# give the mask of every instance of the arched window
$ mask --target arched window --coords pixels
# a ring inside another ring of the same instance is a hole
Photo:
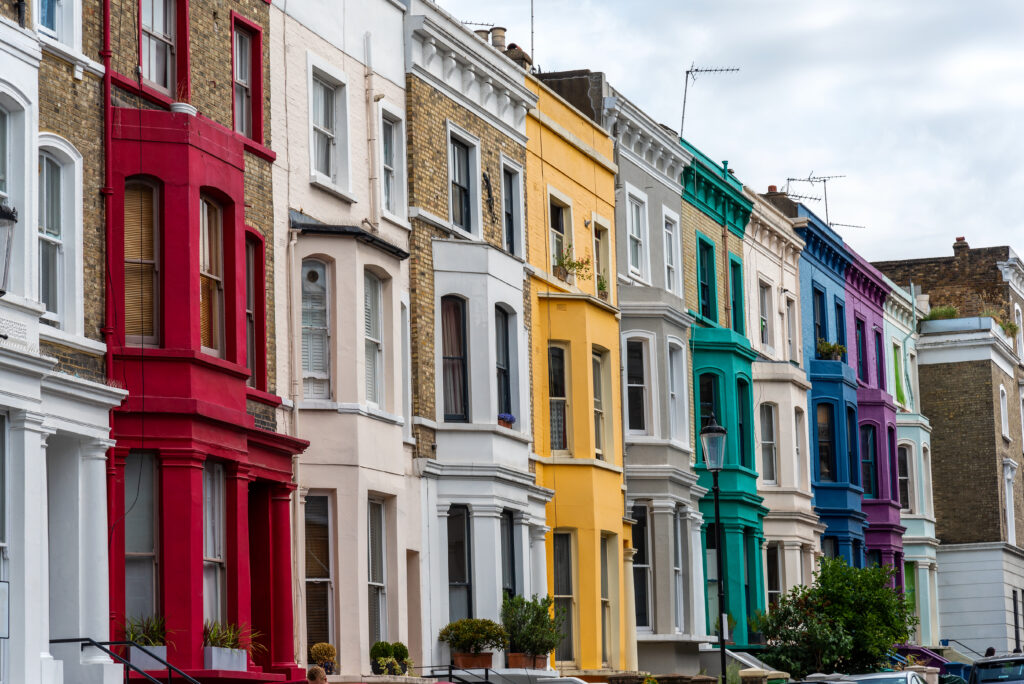
[[[1007,393],[1003,385],[1001,383],[999,390],[1000,412],[1001,425],[1002,435],[1009,439],[1010,435],[1008,418]]]
[[[325,263],[311,258],[302,262],[302,362],[304,397],[308,399],[326,399],[330,397],[330,360],[327,268]]]
[[[383,402],[383,350],[382,327],[382,283],[380,279],[367,270],[364,274],[364,316],[365,382],[366,402],[379,407]]]
[[[46,310],[41,319],[48,325],[76,335],[84,335],[83,296],[83,257],[81,247],[83,211],[82,188],[82,155],[67,140],[50,133],[41,133],[39,137],[37,230],[34,236],[36,251],[32,264],[38,267],[37,280],[38,301],[44,305]]]
[[[764,483],[773,484],[777,483],[777,405],[766,402],[760,405],[759,415],[760,425],[761,478]]]
[[[466,304],[464,299],[450,295],[441,298],[442,349],[444,408],[444,420],[448,422],[469,422],[467,329],[466,324]]]
[[[125,187],[124,204],[124,314],[126,344],[141,345],[155,345],[159,343],[158,323],[159,319],[159,221],[157,209],[159,202],[158,190],[151,184],[140,181],[130,181]]]

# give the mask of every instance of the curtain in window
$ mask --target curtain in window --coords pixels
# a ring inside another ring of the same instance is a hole
[[[442,342],[444,406],[445,420],[454,421],[464,421],[468,419],[467,374],[465,328],[465,301],[453,296],[447,296],[442,299]]]
[[[550,449],[555,450],[562,450],[567,449],[566,394],[565,361],[565,350],[559,347],[550,347],[548,356],[549,374],[550,430]]]
[[[124,205],[124,248],[125,270],[124,311],[126,337],[151,338],[155,335],[155,309],[156,275],[154,211],[154,192],[151,187],[139,184],[126,186]]]

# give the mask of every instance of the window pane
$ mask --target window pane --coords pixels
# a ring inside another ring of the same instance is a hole
[[[819,476],[822,481],[835,481],[834,435],[833,424],[834,415],[831,405],[822,403],[817,406],[817,433],[819,468]]]
[[[563,628],[563,638],[556,650],[556,660],[563,661],[571,661],[573,657],[573,592],[571,535],[567,533],[553,533],[553,561],[554,577],[553,594],[555,598],[555,611],[563,612],[566,618]]]
[[[154,491],[154,464],[152,455],[133,452],[126,458],[124,473],[125,539],[125,552],[130,553],[151,553],[155,552]]]
[[[382,135],[383,157],[383,162],[385,166],[393,168],[395,163],[394,152],[394,132],[395,126],[393,122],[387,119],[383,119],[382,124]]]
[[[130,618],[141,618],[156,615],[155,598],[155,566],[154,557],[148,557],[126,557],[125,562],[125,617]]]
[[[909,491],[909,452],[908,448],[904,446],[899,446],[897,452],[900,502],[902,510],[909,510],[911,507],[911,501]]]
[[[0,193],[7,194],[8,145],[8,114],[0,108]]]
[[[516,578],[514,520],[512,512],[504,511],[501,516],[501,524],[500,531],[502,584],[504,596],[511,596],[516,594]]]
[[[241,83],[248,84],[250,79],[251,66],[250,37],[245,31],[241,30],[236,27],[235,31],[234,70],[235,80]]]
[[[877,498],[876,455],[876,432],[873,426],[866,425],[860,427],[861,451],[861,480],[865,498]]]
[[[643,343],[638,341],[627,341],[627,388],[628,410],[628,430],[646,431],[646,389],[645,384],[646,374],[644,348]]]
[[[329,395],[329,348],[326,273],[326,265],[317,261],[304,261],[302,268],[302,355],[305,397],[310,398],[323,398]]]
[[[331,577],[330,565],[329,500],[328,496],[306,495],[304,520],[305,526],[305,577],[326,579]]]
[[[631,517],[636,521],[633,528],[633,544],[636,551],[633,564],[634,576],[635,610],[637,626],[650,627],[649,577],[650,569],[648,523],[647,506],[638,505],[632,508]]]
[[[58,306],[59,248],[58,244],[45,240],[39,240],[40,300],[45,306],[48,313],[58,313]]]
[[[471,597],[470,560],[471,549],[470,544],[468,509],[463,506],[452,506],[449,510],[447,521],[448,545],[449,620],[453,621],[472,616]]]
[[[775,406],[764,402],[760,408],[761,440],[762,464],[762,478],[769,482],[775,482],[777,478],[776,469]]]
[[[379,502],[370,502],[368,508],[368,557],[369,581],[380,583],[384,582],[384,505]]]
[[[56,31],[57,15],[57,0],[40,0],[39,6],[40,12],[40,24],[52,31]]]
[[[306,582],[306,619],[307,641],[309,645],[322,642],[333,642],[330,631],[330,585],[326,582]]]
[[[442,338],[444,401],[445,420],[464,420],[468,419],[467,374],[467,366],[465,342],[465,302],[457,297],[442,297]]]

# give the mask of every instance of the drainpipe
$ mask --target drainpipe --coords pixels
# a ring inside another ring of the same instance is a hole
[[[366,110],[369,175],[369,222],[375,231],[379,228],[381,215],[380,186],[380,168],[378,144],[380,123],[375,111],[377,103],[385,97],[383,93],[377,94],[374,89],[375,82],[372,61],[372,37],[370,32],[365,32],[364,37],[364,75],[366,96],[365,101]]]
[[[728,235],[727,218],[723,210],[722,229],[722,259],[724,267],[725,288],[726,294],[725,301],[726,323],[725,327],[732,329],[732,307],[731,284],[731,278],[728,245]],[[728,180],[728,161],[722,161],[723,178]]]
[[[18,0],[16,3],[17,7],[18,19],[18,23],[20,28],[25,28],[26,10],[26,0]]]
[[[111,206],[113,166],[111,149],[113,118],[111,92],[112,85],[111,76],[111,21],[110,0],[103,0],[103,44],[100,55],[104,69],[103,80],[104,132],[104,181],[101,193],[103,198],[105,218],[106,284],[111,285],[111,275],[114,269],[110,248],[113,230]],[[114,331],[113,324],[115,317],[113,298],[108,290],[105,300],[105,322],[101,330],[106,347],[105,358],[106,371],[108,379],[113,380],[112,350]],[[19,12],[23,14],[23,7],[19,7]]]
[[[909,365],[908,341],[916,331],[917,322],[916,305],[916,296],[913,281],[910,281],[910,288],[911,304],[913,324],[911,330],[902,340],[903,371],[907,395],[911,398],[911,404],[914,406],[916,414],[918,408],[916,405],[916,396],[914,396]]]

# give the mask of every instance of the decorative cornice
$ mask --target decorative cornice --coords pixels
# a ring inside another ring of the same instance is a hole
[[[681,175],[684,168],[692,162],[693,155],[679,145],[678,137],[664,128],[615,89],[609,87],[612,95],[603,98],[602,126],[615,138],[620,150],[633,162],[645,168],[647,172],[681,190]]]
[[[852,259],[846,275],[847,283],[863,295],[880,309],[884,308],[885,300],[889,293],[888,287],[884,281],[881,273],[858,254],[850,250]]]
[[[795,225],[804,225],[805,219],[792,219],[786,216],[771,204],[762,198],[749,188],[744,188],[744,192],[753,204],[749,222],[746,228],[746,235],[753,241],[759,244],[770,253],[779,256],[783,262],[797,268],[800,255],[804,248],[804,241],[796,234]]]
[[[836,274],[840,278],[845,279],[847,270],[850,265],[852,258],[845,245],[832,230],[828,228],[801,203],[800,211],[807,219],[806,223],[796,227],[796,231],[805,243],[804,255],[813,259],[822,266]]]
[[[412,9],[423,14],[406,15],[406,71],[422,78],[456,102],[469,109],[522,144],[526,141],[525,124],[527,111],[536,106],[537,98],[525,85],[524,73],[517,65],[479,38],[442,10],[428,2],[415,2]]]
[[[996,262],[1004,281],[1008,283],[1012,291],[1019,297],[1024,299],[1024,265],[1019,257],[1011,250],[1009,258],[1005,261]]]
[[[743,193],[743,186],[729,170],[727,161],[718,165],[684,139],[679,139],[683,149],[693,155],[693,160],[683,173],[683,198],[718,223],[726,226],[742,240],[753,205],[752,201]]]
[[[906,332],[915,332],[916,323],[910,293],[883,275],[884,282],[889,289],[889,294],[885,301],[884,312],[892,319]],[[924,313],[918,308],[917,317],[923,317]]]

